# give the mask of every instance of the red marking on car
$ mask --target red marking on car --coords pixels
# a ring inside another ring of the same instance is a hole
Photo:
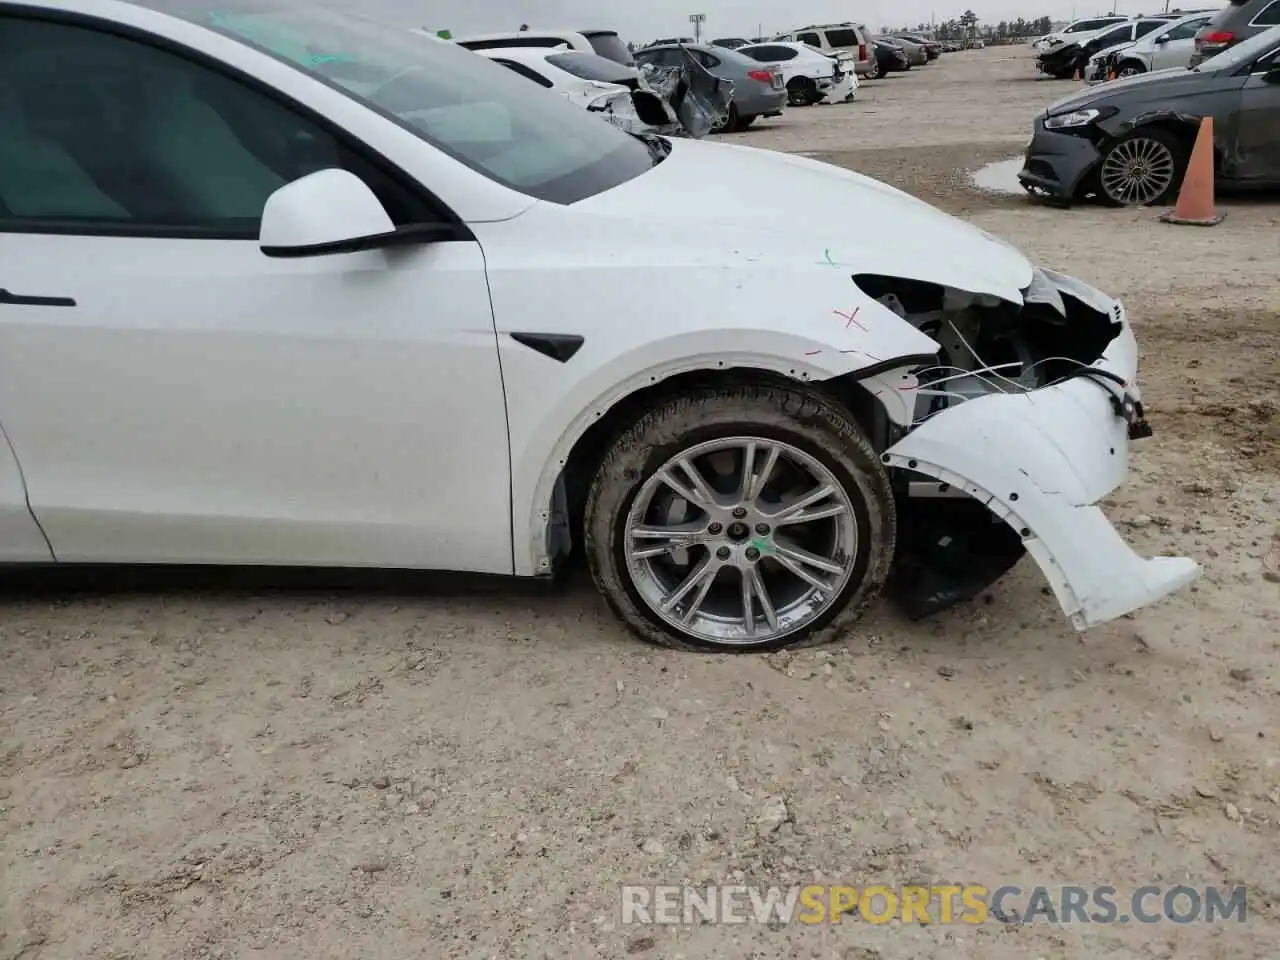
[[[846,330],[851,325],[855,324],[865,332],[869,332],[866,327],[855,319],[860,311],[860,307],[855,307],[851,314],[846,314],[838,310],[833,310],[834,314],[846,320]]]

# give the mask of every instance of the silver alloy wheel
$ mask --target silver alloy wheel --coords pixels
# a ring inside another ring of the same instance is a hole
[[[1121,68],[1117,74],[1117,79],[1124,78],[1137,75],[1142,72],[1139,68],[1130,65]]]
[[[1172,187],[1176,169],[1175,157],[1169,147],[1158,140],[1143,136],[1138,136],[1119,142],[1107,154],[1100,169],[1100,179],[1103,189],[1111,199],[1123,205],[1136,206],[1149,204],[1159,199]]]
[[[853,503],[839,480],[815,457],[786,442],[756,437],[732,437],[703,442],[678,453],[653,474],[640,489],[626,518],[625,560],[628,574],[640,598],[656,615],[681,632],[705,641],[723,645],[766,643],[799,630],[827,611],[847,587],[858,556],[858,522]]]

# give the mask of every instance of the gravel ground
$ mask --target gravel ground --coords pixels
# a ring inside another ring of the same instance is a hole
[[[1194,554],[1207,570],[1193,590],[1081,637],[1067,628],[1029,560],[981,600],[915,626],[883,607],[837,645],[787,656],[703,657],[653,650],[623,633],[580,575],[560,591],[385,580],[343,591],[139,584],[9,582],[0,632],[0,958],[422,957],[959,958],[1273,957],[1280,938],[1280,676],[1275,667],[1280,616],[1279,203],[1227,203],[1228,219],[1213,231],[1162,226],[1151,211],[1053,210],[975,192],[967,170],[1018,153],[1033,114],[1072,85],[1034,79],[1025,48],[951,54],[940,63],[863,87],[855,104],[801,109],[731,139],[825,157],[904,188],[1011,240],[1041,261],[1124,297],[1138,326],[1154,438],[1139,445],[1131,480],[1108,505],[1138,550]],[[1111,884],[1123,893],[1143,884],[1247,884],[1248,923],[888,925],[621,927],[617,885],[624,882],[735,882],[768,883]]]

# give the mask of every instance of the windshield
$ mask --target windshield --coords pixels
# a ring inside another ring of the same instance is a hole
[[[362,102],[474,170],[527,196],[558,203],[571,203],[607,190],[650,170],[658,157],[645,143],[483,57],[450,42],[410,30],[281,0],[240,0],[197,7],[187,0],[134,0],[144,6],[193,22],[262,50]]]
[[[584,35],[597,55],[625,66],[634,66],[634,59],[627,47],[621,40],[617,33],[609,31],[584,31]]]
[[[591,54],[576,51],[547,55],[546,62],[578,78],[592,81],[627,85],[634,78],[634,74],[626,67],[615,61]]]
[[[1264,31],[1229,48],[1223,52],[1207,59],[1193,69],[1197,72],[1209,72],[1230,71],[1249,63],[1280,45],[1280,25]]]

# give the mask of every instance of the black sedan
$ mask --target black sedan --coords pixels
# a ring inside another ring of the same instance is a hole
[[[873,38],[873,44],[879,75],[883,76],[896,71],[907,71],[912,68],[907,54],[901,45],[879,38]]]
[[[1113,205],[1134,206],[1171,201],[1180,186],[1202,117],[1214,118],[1216,177],[1228,185],[1280,186],[1280,25],[1243,42],[1195,68],[1161,70],[1086,89],[1051,105],[1034,123],[1034,134],[1018,177],[1027,191],[1064,202],[1091,195]]]

